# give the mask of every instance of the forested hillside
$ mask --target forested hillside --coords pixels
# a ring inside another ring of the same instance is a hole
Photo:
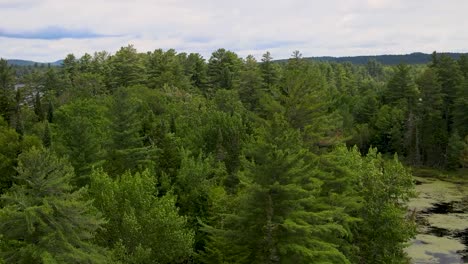
[[[328,62],[306,59],[296,50],[286,62],[276,62],[268,51],[258,62],[252,55],[242,59],[236,53],[223,49],[215,50],[207,61],[197,53],[179,53],[171,49],[140,53],[130,44],[112,55],[104,51],[78,58],[71,54],[64,59],[62,67],[13,68],[4,59],[0,63],[0,263],[158,263],[408,263],[409,259],[403,250],[416,231],[413,214],[407,212],[406,202],[414,195],[414,183],[408,166],[424,166],[452,170],[468,167],[468,56],[461,55],[459,59],[433,53],[429,64],[385,66],[373,59],[363,64]]]

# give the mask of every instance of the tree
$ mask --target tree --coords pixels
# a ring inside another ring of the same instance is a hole
[[[464,149],[464,142],[463,140],[458,133],[458,131],[453,131],[448,141],[446,153],[446,168],[450,170],[455,170],[459,168],[461,164],[460,162],[460,158]]]
[[[124,263],[182,263],[188,260],[192,253],[193,233],[187,226],[186,218],[178,215],[178,209],[175,205],[175,198],[169,194],[158,198],[154,176],[150,174],[148,170],[133,175],[127,172],[114,180],[101,170],[97,170],[92,174],[89,194],[96,207],[100,209],[108,221],[99,232],[97,236],[97,242],[113,249],[113,258]]]
[[[413,80],[410,72],[411,68],[407,65],[403,64],[399,64],[396,68],[394,73],[390,80],[388,81],[387,88],[385,95],[385,103],[390,104],[398,104],[399,100],[403,99],[408,106],[413,106],[418,95],[418,89]]]
[[[213,204],[220,202],[213,199],[212,193],[222,188],[222,184],[226,177],[226,170],[222,163],[218,162],[211,156],[204,159],[201,152],[198,156],[193,156],[188,150],[181,149],[181,161],[180,168],[173,180],[172,187],[174,193],[177,197],[177,205],[180,209],[180,214],[187,217],[188,222],[195,232],[195,250],[202,250],[205,242],[205,233],[199,230],[200,228],[199,221],[210,222],[217,212],[213,208]]]
[[[14,85],[15,77],[13,68],[9,64],[8,66],[7,60],[0,59],[0,116],[9,123],[10,119],[11,113],[14,108]]]
[[[84,199],[85,188],[76,190],[69,184],[74,176],[72,167],[64,160],[58,158],[47,150],[34,148],[29,151],[20,154],[17,170],[19,175],[15,176],[16,183],[10,190],[1,197],[4,206],[0,211],[0,233],[3,237],[0,241],[0,256],[9,263],[106,263],[106,251],[91,242],[96,232],[100,228],[104,221],[94,207]]]
[[[48,122],[45,122],[44,133],[42,139],[43,144],[45,148],[49,148],[51,145],[51,134]]]
[[[77,184],[84,185],[88,183],[88,177],[93,167],[102,166],[106,155],[105,147],[109,139],[109,131],[108,133],[109,121],[107,118],[107,110],[100,101],[86,99],[84,100],[77,100],[61,107],[55,113],[53,128],[54,140],[53,148],[62,155],[68,156],[75,170],[79,180]]]
[[[254,110],[259,107],[260,94],[262,87],[263,82],[260,69],[257,62],[253,56],[248,55],[243,66],[243,70],[241,71],[240,78],[239,95],[241,100],[244,104],[246,108],[250,110]]]
[[[186,75],[189,76],[191,84],[195,87],[206,93],[206,88],[208,81],[207,70],[207,66],[204,58],[200,54],[196,53],[190,53],[187,58],[186,63],[185,61],[186,67]]]
[[[228,51],[224,49],[219,49],[213,52],[209,60],[208,65],[208,73],[210,84],[212,89],[232,89],[238,87],[239,74],[241,67],[242,62],[240,58],[234,52]]]
[[[466,135],[464,141],[464,146],[462,152],[461,150],[460,160],[460,164],[461,164],[463,168],[468,168],[468,135]]]
[[[452,58],[446,55],[441,55],[437,57],[436,63],[433,63],[433,66],[437,72],[438,77],[441,84],[442,93],[444,94],[444,110],[443,115],[445,120],[447,120],[446,126],[447,125],[446,129],[450,135],[453,130],[453,115],[452,117],[453,106],[457,93],[456,89],[461,83],[463,79],[459,66]]]
[[[145,77],[145,70],[141,56],[137,52],[133,45],[129,45],[126,47],[122,47],[115,55],[111,57],[109,62],[110,70],[110,77],[109,84],[111,88],[115,89],[119,87],[127,87],[132,85],[141,84],[145,82],[144,75]]]
[[[404,250],[409,239],[416,235],[416,226],[414,222],[409,219],[404,219],[408,210],[406,204],[410,198],[414,196],[414,185],[412,176],[408,170],[398,161],[398,157],[395,155],[393,160],[385,161],[381,155],[377,153],[376,149],[371,149],[360,165],[358,162],[354,170],[358,171],[359,178],[357,184],[359,188],[363,203],[358,215],[362,220],[354,231],[354,244],[359,247],[357,263],[407,263],[408,259]]]
[[[282,79],[279,85],[279,90],[271,96],[266,94],[261,102],[268,115],[275,113],[281,113],[294,129],[300,130],[303,134],[304,141],[313,149],[318,150],[318,148],[331,146],[340,140],[340,118],[334,109],[331,109],[330,98],[327,92],[327,85],[324,77],[318,69],[301,58],[301,54],[296,50],[286,64]]]
[[[444,96],[441,89],[442,89],[436,72],[433,68],[429,68],[420,75],[416,81],[421,93],[420,96],[418,114],[420,118],[419,130],[421,131],[420,136],[420,148],[423,164],[431,166],[441,166],[443,162],[443,156],[446,150],[445,147],[448,141],[447,124],[443,117],[444,109]]]
[[[161,49],[157,49],[152,53],[148,53],[147,65],[148,81],[148,87],[153,88],[162,89],[166,85],[177,87],[181,89],[189,89],[190,83],[184,71],[183,65],[181,59],[177,54],[174,49],[170,49],[165,52]]]
[[[35,95],[34,107],[34,111],[40,122],[44,120],[44,110],[42,106],[41,99],[41,97],[38,91]]]
[[[2,146],[0,149],[0,194],[4,193],[7,190],[11,187],[14,174],[15,176],[16,157],[20,151],[20,147],[19,136],[14,129],[10,128],[0,115],[0,146]]]
[[[336,247],[331,241],[335,238],[346,234],[345,229],[334,221],[335,210],[328,210],[316,211],[318,201],[316,197],[320,190],[320,182],[315,176],[314,164],[308,151],[302,147],[301,136],[297,131],[291,129],[285,119],[277,114],[269,125],[259,130],[256,139],[247,147],[243,173],[243,183],[247,186],[239,195],[238,205],[233,214],[226,216],[221,227],[217,228],[206,226],[205,230],[211,235],[205,254],[201,255],[203,263],[350,263]]]
[[[144,137],[141,133],[142,129],[142,122],[145,112],[141,112],[143,103],[131,95],[132,89],[120,88],[114,93],[109,109],[110,131],[110,141],[107,147],[108,151],[106,169],[112,175],[118,175],[122,174],[127,170],[136,171],[145,168],[154,166],[156,146],[152,144],[144,146]]]
[[[279,74],[277,64],[272,63],[273,58],[270,53],[270,52],[267,51],[266,53],[262,55],[262,59],[261,60],[262,62],[259,67],[260,67],[262,73],[262,77],[264,82],[264,86],[263,88],[268,91],[270,91],[277,83],[279,79]]]
[[[468,76],[457,88],[456,94],[456,98],[454,99],[454,103],[452,112],[453,116],[453,128],[458,131],[462,135],[468,135]]]
[[[403,155],[405,150],[404,145],[404,130],[405,116],[406,110],[405,105],[392,107],[388,105],[383,105],[376,114],[372,121],[373,127],[376,131],[375,135],[371,141],[372,145],[376,147],[384,153],[399,153]]]

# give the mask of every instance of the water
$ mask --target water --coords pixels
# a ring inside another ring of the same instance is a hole
[[[416,212],[416,220],[419,225],[419,233],[413,241],[411,245],[407,250],[414,263],[421,264],[433,263],[450,264],[468,263],[468,190],[467,186],[462,186],[452,183],[431,179],[421,178],[417,178],[416,185],[416,190],[419,194],[417,198],[413,199],[409,204],[409,209]]]

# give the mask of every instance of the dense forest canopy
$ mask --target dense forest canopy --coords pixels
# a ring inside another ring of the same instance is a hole
[[[64,59],[62,67],[42,66],[14,67],[0,59],[0,262],[9,263],[405,263],[410,261],[403,250],[416,231],[413,217],[407,214],[406,201],[414,195],[412,175],[405,165],[424,166],[453,170],[468,166],[468,56],[462,55],[457,59],[433,52],[429,64],[388,66],[372,59],[363,64],[328,62],[304,59],[298,50],[287,61],[277,62],[268,51],[258,62],[252,55],[242,58],[232,51],[218,48],[208,60],[196,53],[179,53],[172,49],[140,53],[130,44],[113,54],[103,51],[77,58],[72,53]]]

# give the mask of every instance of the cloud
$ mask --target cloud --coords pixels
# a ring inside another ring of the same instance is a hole
[[[214,50],[222,47],[236,52],[243,56],[252,54],[259,58],[268,49],[275,58],[288,58],[293,50],[300,50],[304,56],[330,55],[335,56],[391,53],[430,52],[434,50],[445,51],[467,51],[468,33],[465,27],[468,22],[465,12],[468,8],[468,0],[453,0],[443,3],[438,0],[330,0],[326,1],[304,0],[240,0],[236,1],[206,0],[189,1],[177,0],[90,0],[72,1],[50,0],[20,0],[18,5],[10,4],[8,8],[1,8],[12,1],[0,0],[0,15],[2,19],[0,37],[0,57],[29,59],[34,58],[44,61],[53,61],[64,57],[69,52],[78,56],[103,49],[114,53],[119,47],[132,43],[141,53],[159,48],[165,49],[174,48],[180,52],[199,52],[207,59]]]
[[[0,37],[12,38],[27,39],[36,39],[53,40],[57,40],[67,38],[79,39],[92,38],[113,37],[117,36],[110,35],[98,34],[93,32],[89,30],[81,29],[76,30],[63,28],[56,26],[51,26],[42,29],[31,31],[8,32],[7,30],[0,29]]]

